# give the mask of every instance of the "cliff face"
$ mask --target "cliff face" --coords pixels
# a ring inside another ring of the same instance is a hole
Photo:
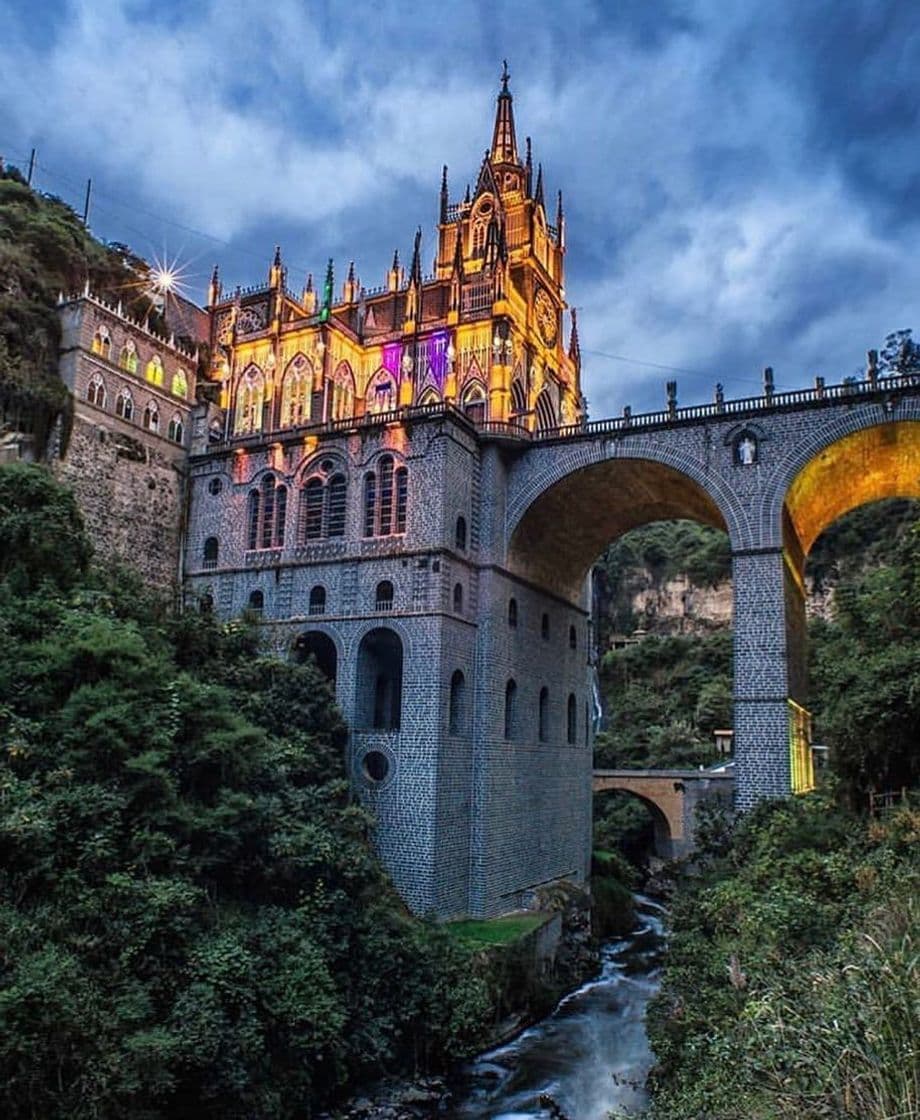
[[[664,579],[658,579],[650,569],[643,567],[632,570],[621,586],[620,592],[627,612],[635,618],[636,628],[658,635],[704,634],[732,626],[732,587],[730,579],[711,585],[700,586],[683,574]],[[808,578],[806,608],[808,617],[830,618],[833,610],[834,587],[827,584],[816,586],[814,579]]]

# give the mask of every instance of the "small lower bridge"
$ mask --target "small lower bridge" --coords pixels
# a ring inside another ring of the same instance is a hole
[[[634,795],[649,808],[654,821],[656,855],[666,859],[680,858],[691,853],[695,845],[696,808],[705,801],[717,801],[730,811],[733,804],[734,777],[731,771],[689,770],[678,769],[667,770],[610,769],[593,771],[593,792],[620,791]]]

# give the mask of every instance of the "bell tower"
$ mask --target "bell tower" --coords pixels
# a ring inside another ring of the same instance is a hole
[[[501,75],[490,148],[485,151],[473,192],[468,189],[461,202],[450,202],[446,166],[441,178],[437,280],[450,282],[450,323],[458,323],[457,351],[463,350],[464,336],[484,327],[485,312],[490,311],[487,342],[491,358],[488,380],[489,419],[545,429],[576,422],[583,415],[577,347],[566,346],[563,336],[565,235],[561,191],[552,223],[546,208],[543,165],[538,163],[535,183],[531,142],[528,136],[522,162],[517,139],[509,70],[505,62]]]

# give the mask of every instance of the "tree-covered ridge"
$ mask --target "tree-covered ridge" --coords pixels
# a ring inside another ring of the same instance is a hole
[[[302,1117],[345,1084],[380,1072],[433,1066],[474,1046],[489,1009],[485,987],[449,934],[409,918],[368,845],[371,819],[349,799],[343,760],[344,730],[327,685],[313,665],[293,665],[260,656],[255,639],[242,623],[221,627],[205,616],[169,617],[125,576],[106,584],[87,572],[87,551],[72,498],[39,469],[16,466],[0,469],[0,794],[0,1107],[8,1117]],[[59,525],[56,549],[40,547],[50,521]]]
[[[149,266],[122,245],[106,246],[93,237],[70,207],[57,198],[33,192],[14,167],[0,172],[0,413],[10,414],[44,440],[52,420],[66,406],[67,394],[58,374],[58,350],[60,331],[56,309],[59,293],[72,294],[82,290],[87,282],[94,293],[115,303],[121,300],[127,314],[156,323],[156,314],[143,288]]]
[[[920,813],[908,807],[868,825],[835,809],[826,799],[815,796],[766,804],[742,820],[727,844],[711,829],[709,854],[700,877],[684,884],[675,902],[664,984],[649,1014],[650,1037],[659,1064],[653,1076],[655,1120],[891,1120],[920,1113],[920,905]]]

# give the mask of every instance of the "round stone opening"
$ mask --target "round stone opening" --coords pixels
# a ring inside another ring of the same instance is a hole
[[[389,773],[389,761],[386,755],[380,751],[372,750],[365,755],[363,761],[364,772],[369,779],[376,782],[383,782]]]

